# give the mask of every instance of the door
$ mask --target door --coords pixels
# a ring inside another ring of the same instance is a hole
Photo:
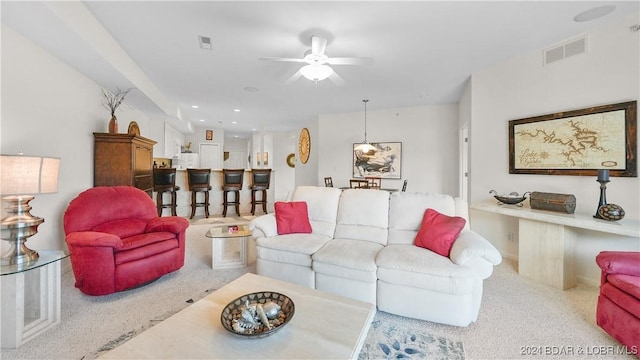
[[[217,169],[221,169],[220,164],[220,157],[221,159],[220,153],[219,144],[200,144],[200,168]]]
[[[469,165],[469,146],[468,123],[460,130],[460,136],[459,141],[460,151],[459,149],[460,158],[459,162],[460,166],[460,178],[459,185],[460,183],[459,196],[464,200],[468,201],[468,197]]]

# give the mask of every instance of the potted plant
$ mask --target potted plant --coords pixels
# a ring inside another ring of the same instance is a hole
[[[115,113],[118,108],[121,104],[128,93],[132,89],[123,90],[117,87],[115,93],[112,93],[104,89],[102,89],[103,100],[102,103],[105,108],[111,112],[111,117],[108,128],[109,133],[118,133],[118,128],[117,119]]]

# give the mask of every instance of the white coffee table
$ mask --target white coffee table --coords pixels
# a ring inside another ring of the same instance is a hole
[[[100,357],[106,359],[167,359],[171,358],[194,359],[356,359],[362,347],[376,310],[373,304],[358,301],[253,274],[246,274],[227,285],[170,317],[109,352]],[[229,302],[244,294],[266,290],[277,291],[290,297],[295,305],[295,314],[289,323],[277,332],[265,338],[251,339],[240,338],[227,332],[221,325],[220,316],[223,309]]]
[[[247,265],[247,251],[246,246],[247,238],[251,236],[251,232],[246,224],[241,225],[234,225],[237,231],[230,231],[231,225],[220,225],[211,227],[204,236],[212,239],[212,268],[227,268],[242,267]]]

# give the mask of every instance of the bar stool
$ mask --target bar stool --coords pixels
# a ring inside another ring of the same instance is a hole
[[[240,215],[239,207],[240,205],[240,190],[242,190],[243,181],[244,169],[223,169],[223,217],[226,217],[227,209],[228,206],[235,206],[236,212],[239,217]],[[229,192],[234,193],[234,201],[229,201],[228,196]]]
[[[191,194],[191,206],[192,210],[190,218],[193,218],[197,207],[204,207],[205,217],[209,218],[209,192],[212,188],[210,184],[210,177],[211,169],[187,169],[188,177],[188,183]],[[199,203],[197,201],[197,192],[204,192],[204,201]]]
[[[255,216],[255,208],[257,204],[262,204],[263,211],[266,215],[267,211],[267,190],[269,190],[271,169],[252,169],[252,185],[250,186],[251,192],[251,214]],[[256,192],[261,192],[261,200],[256,200]]]
[[[176,173],[176,169],[172,168],[153,168],[153,188],[156,193],[156,203],[158,215],[160,218],[162,215],[163,208],[171,208],[171,216],[177,216],[176,212],[177,196],[177,192],[181,188],[175,185]],[[167,191],[170,195],[170,203],[166,204],[163,203],[163,196]]]

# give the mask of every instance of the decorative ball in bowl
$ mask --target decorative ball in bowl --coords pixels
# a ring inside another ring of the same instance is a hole
[[[508,204],[513,205],[524,206],[520,203],[525,200],[527,195],[531,193],[530,192],[526,192],[522,195],[520,195],[516,192],[511,192],[510,194],[506,195],[498,195],[498,194],[495,190],[491,190],[489,193],[494,196],[494,198],[498,200],[500,205],[501,204]]]
[[[268,291],[262,291],[243,295],[235,299],[225,306],[221,314],[221,322],[224,328],[232,334],[244,338],[262,338],[273,334],[285,326],[292,318],[295,312],[295,306],[292,300],[287,296],[278,292]]]

